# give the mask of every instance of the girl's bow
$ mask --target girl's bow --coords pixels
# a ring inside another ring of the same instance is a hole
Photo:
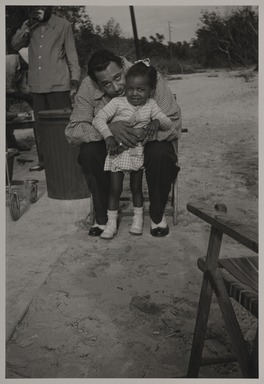
[[[148,58],[144,59],[141,59],[134,62],[136,63],[134,64],[142,62],[144,64],[148,67],[150,67],[150,59]]]

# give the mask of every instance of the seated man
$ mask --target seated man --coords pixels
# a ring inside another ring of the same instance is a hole
[[[27,81],[28,68],[28,64],[21,55],[20,52],[16,54],[10,54],[6,55],[6,96],[13,99],[20,100],[25,100],[30,106],[32,110],[33,107],[32,95],[30,93]]]
[[[96,223],[89,231],[90,236],[100,236],[104,229],[107,221],[107,211],[110,182],[109,172],[104,172],[104,164],[106,156],[106,149],[105,142],[100,134],[92,125],[93,119],[100,109],[108,103],[112,98],[125,95],[125,73],[131,65],[124,57],[115,56],[111,51],[97,51],[90,59],[88,66],[88,76],[83,80],[75,99],[74,109],[71,116],[70,121],[65,131],[66,136],[70,144],[80,145],[80,152],[78,160],[84,174],[93,197]],[[173,121],[173,127],[168,131],[159,131],[156,137],[145,145],[144,158],[144,165],[146,169],[146,178],[148,186],[150,203],[149,212],[151,220],[151,226],[150,233],[154,236],[166,236],[169,232],[164,212],[172,184],[177,176],[179,168],[176,164],[177,158],[173,145],[173,141],[180,138],[181,132],[181,112],[171,91],[162,77],[159,73],[154,98],[160,108]],[[118,121],[108,125],[116,141],[126,149],[135,146],[138,140],[137,135],[125,122]]]

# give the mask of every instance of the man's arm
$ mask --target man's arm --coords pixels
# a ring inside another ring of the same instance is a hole
[[[84,142],[88,143],[92,141],[99,141],[103,139],[100,133],[92,126],[92,122],[94,117],[94,102],[92,98],[91,81],[87,76],[82,82],[77,94],[75,98],[75,102],[73,111],[70,118],[70,121],[65,130],[65,134],[67,139],[70,144],[80,145]]]
[[[18,52],[21,49],[28,46],[29,45],[30,37],[30,30],[28,26],[28,20],[25,20],[20,29],[18,29],[12,38],[11,41],[12,48]]]
[[[167,116],[171,119],[172,123],[172,127],[170,130],[163,132],[164,131],[159,131],[156,139],[161,141],[162,140],[172,141],[180,138],[181,134],[182,123],[181,114],[181,110],[177,103],[173,94],[164,78],[158,73],[158,78],[156,90],[154,97],[154,99],[162,111]]]
[[[151,119],[154,120],[156,119],[159,120],[159,130],[163,131],[167,131],[171,129],[172,127],[172,122],[170,118],[161,111],[156,102],[152,99]]]

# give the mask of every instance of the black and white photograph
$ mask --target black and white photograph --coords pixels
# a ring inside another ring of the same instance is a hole
[[[5,118],[5,189],[3,277],[3,378],[16,382],[20,379],[76,379],[98,380],[117,379],[121,382],[172,379],[182,382],[186,379],[263,379],[260,361],[261,341],[258,322],[259,312],[259,155],[259,46],[260,6],[249,2],[245,5],[215,3],[200,5],[133,3],[110,5],[69,2],[10,2],[2,5],[4,24],[2,77],[5,93],[2,114]]]

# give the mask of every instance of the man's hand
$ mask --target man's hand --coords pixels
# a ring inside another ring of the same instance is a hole
[[[39,15],[38,10],[34,10],[30,15],[30,17],[27,23],[29,29],[31,29],[38,25],[39,21]]]
[[[135,147],[137,143],[139,140],[139,138],[136,131],[132,128],[130,123],[122,121],[118,121],[110,124],[108,124],[108,126],[115,139],[118,144],[122,143],[123,148],[126,149],[133,147]]]
[[[77,91],[79,87],[79,81],[77,80],[73,80],[72,78],[70,85],[72,90],[75,90],[77,93]]]
[[[156,136],[160,126],[160,121],[157,119],[155,119],[148,124],[146,128],[147,138],[150,140],[154,139]]]
[[[113,155],[117,153],[118,146],[117,145],[115,140],[113,136],[108,136],[110,137],[107,137],[105,141],[106,141],[106,146],[107,152],[111,155]]]
[[[74,100],[78,90],[79,86],[79,82],[76,80],[71,80],[70,87],[71,87],[70,94],[71,101],[72,105],[74,104]]]

